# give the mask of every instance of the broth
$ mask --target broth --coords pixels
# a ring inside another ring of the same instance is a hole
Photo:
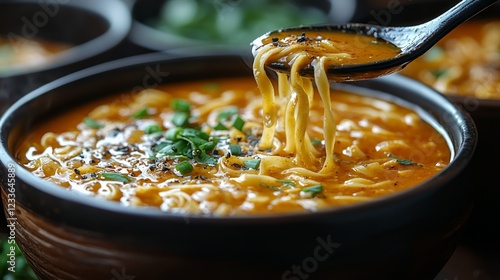
[[[291,138],[286,131],[292,121],[286,118],[286,100],[277,97],[276,108],[277,118],[269,147],[261,147],[261,139],[266,126],[261,90],[251,77],[166,84],[157,89],[147,89],[138,93],[109,97],[68,111],[38,125],[21,143],[17,151],[19,162],[37,176],[73,191],[101,199],[114,201],[128,207],[153,207],[169,212],[223,216],[321,210],[368,201],[410,188],[428,179],[447,166],[450,160],[450,150],[442,136],[412,110],[387,101],[340,91],[333,91],[329,102],[335,121],[333,164],[326,173],[322,171],[329,154],[324,135],[324,104],[318,94],[311,96],[305,139],[314,158],[304,161],[289,143]]]

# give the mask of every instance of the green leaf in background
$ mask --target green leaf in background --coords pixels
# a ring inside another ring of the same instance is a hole
[[[16,243],[10,244],[8,239],[0,237],[0,280],[37,280],[38,278],[30,267]],[[9,271],[10,263],[9,265],[11,250],[11,245],[16,249],[13,251],[15,254],[15,272]]]

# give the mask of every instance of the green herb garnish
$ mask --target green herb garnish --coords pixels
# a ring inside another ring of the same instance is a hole
[[[151,134],[159,132],[163,131],[162,130],[162,128],[157,124],[154,124],[147,126],[144,131],[145,134]]]
[[[293,181],[284,179],[282,180],[277,180],[277,182],[278,182],[284,185],[284,186],[295,187],[295,183]]]
[[[260,186],[266,188],[270,189],[274,191],[281,191],[280,188],[277,187],[264,184],[260,183],[262,184],[259,184]]]
[[[237,114],[232,124],[232,128],[233,127],[241,131],[243,131],[243,127],[245,123],[245,121],[238,115]]]
[[[254,159],[250,160],[244,160],[243,162],[245,166],[246,167],[250,169],[258,170],[260,165],[261,160],[259,159]]]
[[[397,163],[401,165],[414,165],[417,164],[412,161],[407,159],[401,159],[391,154],[389,154],[388,157],[396,160]],[[422,164],[418,164],[419,166]]]
[[[220,130],[218,131],[224,130],[228,130],[228,128],[221,123],[219,122],[216,126],[212,127],[215,129],[213,130]]]
[[[107,180],[113,181],[117,181],[125,183],[132,181],[133,180],[129,177],[125,175],[119,173],[107,172],[102,172],[101,175]]]
[[[311,144],[315,146],[322,144],[322,140],[317,139],[313,139],[312,141],[311,139]]]
[[[162,142],[153,149],[156,154],[156,157],[162,157],[179,158],[194,159],[196,162],[213,165],[217,163],[217,160],[208,154],[216,147],[218,138],[212,138],[207,134],[198,129],[190,128],[182,128],[178,127],[167,130],[165,134],[165,138],[167,141]]]
[[[190,116],[190,114],[186,112],[175,112],[172,117],[171,121],[175,126],[180,127],[185,127],[188,123]]]
[[[180,172],[184,176],[192,172],[194,169],[193,165],[189,162],[187,161],[183,161],[179,163],[175,166],[175,169]]]
[[[191,106],[189,102],[185,100],[179,99],[175,99],[171,101],[171,107],[174,111],[179,112],[191,113],[190,112],[190,106]]]
[[[242,151],[242,149],[240,145],[232,144],[231,145],[230,143],[229,148],[231,155],[235,155],[236,156],[241,155]]]
[[[132,115],[133,118],[136,119],[140,119],[145,118],[149,116],[148,108],[146,107],[145,107],[141,109]]]
[[[323,191],[323,186],[321,185],[316,185],[308,187],[307,187],[301,190],[301,192],[303,192],[310,193],[312,197],[314,197],[318,194]]]
[[[85,118],[83,121],[85,125],[86,125],[91,128],[99,129],[103,127],[104,127],[104,125],[90,118]]]
[[[233,116],[237,114],[238,114],[238,108],[236,107],[228,107],[228,108],[221,112],[217,115],[217,120],[227,120],[231,118]]]

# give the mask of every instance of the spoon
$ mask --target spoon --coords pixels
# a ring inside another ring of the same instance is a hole
[[[357,23],[337,24],[328,24],[293,27],[268,32],[257,38],[251,43],[253,57],[257,55],[259,48],[264,45],[264,40],[271,38],[275,35],[290,32],[310,32],[314,31],[323,32],[336,32],[360,34],[383,40],[392,44],[400,50],[398,54],[391,58],[367,63],[353,64],[329,65],[327,69],[328,80],[339,82],[361,80],[389,74],[399,71],[416,58],[423,54],[453,29],[460,24],[499,0],[463,0],[441,15],[427,22],[418,25],[402,27],[381,26]],[[266,62],[266,67],[277,72],[289,73],[291,66],[278,60]],[[314,77],[314,67],[310,65],[298,71],[301,76]]]

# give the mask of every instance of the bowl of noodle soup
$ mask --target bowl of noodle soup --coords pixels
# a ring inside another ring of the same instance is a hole
[[[476,142],[475,127],[469,116],[438,93],[415,81],[398,75],[355,83],[332,85],[332,107],[338,120],[333,164],[348,167],[350,171],[330,169],[322,173],[325,141],[321,140],[324,108],[319,101],[311,105],[310,121],[315,124],[300,140],[292,132],[300,130],[301,117],[289,122],[297,125],[288,133],[277,125],[270,148],[258,148],[264,124],[260,94],[245,55],[225,52],[182,55],[148,54],[103,64],[66,76],[32,92],[14,104],[1,120],[2,196],[7,217],[17,217],[16,240],[39,279],[107,279],[117,274],[152,279],[168,276],[177,279],[215,278],[220,279],[366,279],[433,279],[449,258],[460,240],[472,203],[472,190],[466,168],[473,154]],[[301,149],[317,156],[296,158],[297,151],[283,154],[286,137],[312,145]],[[363,147],[362,141],[375,142],[375,154]],[[412,136],[408,143],[398,140],[406,129]],[[14,212],[8,200],[13,194],[16,200]],[[9,174],[15,173],[15,184],[8,182]],[[353,158],[365,160],[350,165]],[[414,182],[405,186],[404,177]],[[416,129],[429,128],[428,134]],[[385,155],[375,160],[376,152]]]

